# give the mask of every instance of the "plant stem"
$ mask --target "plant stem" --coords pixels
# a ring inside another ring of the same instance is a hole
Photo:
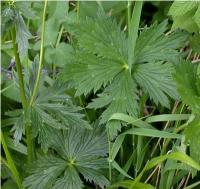
[[[17,72],[19,83],[20,95],[22,103],[23,108],[25,113],[26,113],[28,104],[27,103],[26,95],[25,92],[23,76],[22,72],[22,68],[18,51],[18,47],[16,41],[16,33],[14,28],[12,31],[13,45],[13,47],[15,59],[16,64]],[[28,162],[31,162],[32,160],[32,152],[33,152],[32,148],[32,144],[31,127],[27,125],[26,126],[26,132],[27,142],[28,158]]]
[[[15,59],[16,64],[17,72],[19,83],[20,95],[22,103],[22,104],[24,111],[27,107],[26,92],[25,94],[24,84],[22,70],[22,68],[19,55],[18,51],[18,47],[16,41],[16,34],[15,29],[12,29],[12,35],[13,43],[13,47]]]
[[[6,157],[7,161],[6,164],[11,171],[16,182],[19,188],[20,189],[24,189],[22,185],[18,170],[17,169],[10,153],[6,144],[6,142],[3,135],[3,132],[1,132],[1,140],[4,152],[5,152]]]
[[[143,1],[135,1],[134,9],[133,11],[131,19],[130,16],[130,6],[128,6],[128,24],[128,56],[128,60],[129,70],[131,74],[132,65],[135,61],[134,58],[136,42],[138,36],[138,32],[140,19],[142,8]],[[130,4],[128,1],[128,5]]]
[[[131,1],[128,0],[127,7],[127,19],[128,23],[127,21],[128,29],[128,35],[130,35],[130,31],[131,17]]]
[[[38,89],[41,75],[43,65],[44,61],[44,41],[45,25],[46,10],[47,8],[47,0],[45,0],[43,12],[42,25],[41,43],[40,50],[40,55],[39,66],[36,80],[33,91],[30,102],[30,107],[32,106],[34,101],[37,94]]]

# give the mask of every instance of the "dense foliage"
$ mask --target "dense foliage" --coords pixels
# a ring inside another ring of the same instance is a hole
[[[2,180],[2,189],[62,189],[117,188],[140,189],[196,189],[200,188],[200,63],[200,2],[196,1],[187,2],[139,1],[48,1],[43,2],[31,1],[1,1],[1,102],[2,106],[1,117],[1,136],[2,152],[1,156]]]

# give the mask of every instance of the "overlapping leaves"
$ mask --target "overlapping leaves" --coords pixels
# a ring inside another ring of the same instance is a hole
[[[131,115],[137,116],[138,111],[136,81],[150,96],[156,104],[160,103],[164,106],[169,107],[169,101],[168,96],[175,98],[177,98],[177,94],[171,74],[173,71],[172,64],[155,63],[157,61],[171,61],[171,57],[175,56],[177,59],[179,55],[176,49],[177,49],[186,41],[186,35],[182,33],[179,33],[168,36],[163,35],[167,28],[167,21],[164,22],[159,25],[155,25],[143,31],[137,40],[134,66],[131,74],[128,65],[128,51],[127,38],[115,21],[114,21],[101,12],[95,19],[87,18],[79,23],[70,24],[68,28],[77,40],[78,46],[72,58],[63,71],[62,76],[65,81],[73,81],[74,85],[77,90],[75,95],[86,95],[93,91],[95,93],[103,89],[103,92],[98,94],[98,98],[94,99],[92,103],[89,104],[88,108],[101,108],[106,106],[107,108],[102,115],[101,123],[105,123],[112,114],[117,112],[122,113],[127,113]],[[115,136],[121,127],[121,123],[114,121],[113,122],[109,122],[107,126],[109,129],[111,136]],[[146,68],[151,68],[151,71],[147,73]],[[169,54],[173,54],[173,56],[169,56]]]
[[[101,169],[108,167],[105,158],[107,151],[107,140],[106,133],[101,130],[96,124],[93,130],[78,129],[73,125],[69,130],[61,132],[61,131],[54,132],[54,137],[49,138],[49,142],[51,147],[57,152],[57,156],[54,154],[42,157],[41,157],[30,167],[29,172],[32,174],[25,179],[24,184],[28,189],[42,189],[46,188],[57,189],[72,189],[76,188],[79,189],[83,188],[83,184],[82,180],[79,175],[80,174],[87,180],[100,186],[101,187],[108,186],[108,181],[105,176],[101,173]]]
[[[26,111],[21,110],[12,112],[12,111],[8,113],[9,116],[18,118],[13,128],[15,141],[17,143],[22,139],[22,135],[25,131],[25,126],[32,125],[32,133],[33,137],[38,136],[38,140],[44,150],[47,150],[49,137],[50,139],[53,131],[54,133],[53,129],[68,129],[68,126],[73,125],[76,127],[82,127],[86,128],[91,129],[91,127],[88,122],[83,119],[84,115],[80,113],[82,107],[75,106],[72,102],[70,96],[66,94],[67,85],[56,81],[52,82],[47,82],[45,79],[45,71],[39,85],[39,92],[32,106],[28,107]],[[36,78],[37,68],[37,57],[31,66],[30,70],[27,70],[27,73],[25,81],[27,99],[31,96],[34,84]],[[17,83],[17,77],[16,80]]]

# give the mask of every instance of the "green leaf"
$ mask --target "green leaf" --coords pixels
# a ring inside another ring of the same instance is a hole
[[[18,45],[18,50],[20,55],[23,56],[24,56],[28,49],[28,40],[33,37],[32,36],[31,34],[26,27],[25,23],[24,22],[23,18],[20,14],[19,12],[15,12],[15,18],[14,22],[16,30],[16,41]]]
[[[73,51],[72,47],[68,44],[62,42],[55,48],[51,47],[47,48],[45,54],[45,58],[48,63],[53,63],[58,66],[61,67],[65,66],[67,62],[69,62],[70,57],[73,52]]]
[[[183,46],[187,39],[187,34],[183,32],[180,32],[174,33],[170,35],[165,35],[164,33],[167,29],[167,20],[166,20],[159,24],[159,25],[155,24],[148,28],[147,27],[142,31],[137,40],[136,46],[135,57],[135,62],[137,63],[146,62],[165,61],[169,61],[169,62],[177,60],[179,56],[177,49]],[[151,68],[150,65],[149,68]],[[168,55],[170,54],[171,56]]]
[[[62,84],[55,82],[53,85],[47,88],[42,88],[38,97],[37,97],[35,102],[32,108],[31,107],[30,115],[32,123],[33,131],[32,129],[33,135],[35,138],[38,134],[38,142],[41,143],[42,149],[47,150],[49,146],[49,144],[48,140],[52,137],[52,133],[57,131],[54,130],[56,129],[68,129],[69,126],[74,125],[74,127],[79,127],[91,129],[91,126],[89,125],[87,121],[83,120],[83,114],[77,112],[81,110],[80,106],[79,108],[73,105],[69,97],[70,96],[65,95],[64,92],[66,90],[66,86]]]
[[[184,188],[185,189],[193,189],[195,187],[200,185],[200,181],[198,181]]]
[[[22,114],[15,123],[11,131],[14,131],[14,140],[15,144],[18,144],[22,137],[22,134],[25,134],[25,118],[23,114]]]
[[[200,29],[200,5],[199,3],[198,8],[194,16],[195,23],[196,23],[199,29]]]
[[[112,115],[117,112],[120,113],[127,113],[131,115],[137,116],[138,112],[138,107],[137,100],[138,98],[136,94],[137,91],[136,86],[127,69],[123,72],[122,72],[118,75],[113,83],[105,89],[104,94],[109,94],[112,100],[107,109],[103,112],[102,116],[101,123],[105,123],[108,122],[106,126],[108,130],[111,137],[112,138],[117,135],[117,131],[122,129],[121,128],[121,123],[115,120],[107,122]]]
[[[112,146],[110,154],[112,160],[114,160],[118,152],[121,147],[125,137],[125,135],[119,135],[115,140],[115,141]]]
[[[83,94],[87,95],[91,90],[94,90],[94,93],[101,88],[102,84],[104,87],[109,83],[113,80],[113,79],[119,72],[123,70],[123,66],[119,62],[115,62],[111,60],[103,59],[99,58],[94,55],[86,53],[80,53],[76,54],[74,58],[74,64],[67,64],[64,71],[63,72],[63,79],[67,81],[72,79],[75,83],[77,90],[76,95],[80,95]],[[106,76],[105,72],[107,72]]]
[[[102,188],[104,188],[104,186],[108,186],[109,184],[109,182],[107,178],[103,175],[102,174],[99,170],[91,169],[84,168],[82,167],[78,167],[79,172],[82,174],[85,180],[90,182],[91,183],[95,183]]]
[[[68,2],[64,1],[62,2],[53,2],[49,3],[49,9],[51,9],[53,13],[49,17],[45,24],[46,25],[45,34],[45,47],[51,45],[49,46],[54,46],[56,43],[57,38],[59,29],[61,24],[64,23],[66,16],[67,18],[68,11],[69,5],[68,7]]]
[[[73,126],[68,130],[63,131],[55,130],[51,135],[48,142],[51,148],[57,152],[53,154],[48,154],[48,156],[40,157],[37,162],[34,162],[30,167],[30,171],[31,175],[26,178],[23,185],[30,189],[39,188],[37,189],[52,188],[72,188],[70,189],[79,188],[83,188],[83,183],[79,175],[80,173],[87,180],[90,182],[93,182],[103,188],[109,184],[109,182],[105,176],[101,173],[101,169],[106,168],[107,164],[106,159],[104,158],[107,154],[108,150],[107,138],[106,133],[101,129],[96,124],[92,130],[80,129]]]
[[[65,170],[64,177],[57,179],[57,180],[52,188],[53,189],[67,189],[65,188],[70,189],[74,189],[74,188],[78,189],[82,189],[83,187],[83,183],[80,178],[75,168],[71,166],[70,166]]]
[[[174,17],[182,16],[188,12],[189,11],[195,10],[197,5],[198,5],[198,3],[194,1],[195,2],[187,2],[175,1],[170,8],[169,12],[168,14],[173,16]]]
[[[200,163],[200,137],[199,139],[200,133],[200,118],[198,115],[186,128],[184,132],[186,140],[186,144],[187,142],[190,146],[190,154],[193,159]]]
[[[196,34],[190,37],[190,45],[193,51],[199,53],[200,53],[200,43],[197,41],[200,41],[200,34]]]
[[[112,114],[116,113],[122,113],[137,117],[139,108],[138,105],[137,88],[136,81],[150,96],[150,98],[154,100],[157,105],[159,103],[169,108],[169,103],[168,96],[177,99],[178,97],[175,84],[174,83],[171,75],[173,71],[171,64],[155,63],[151,63],[156,61],[169,61],[177,59],[179,56],[178,48],[182,47],[187,38],[187,34],[180,32],[167,36],[163,35],[167,28],[167,20],[159,25],[154,25],[149,29],[145,29],[139,37],[136,46],[135,59],[136,59],[131,76],[128,65],[128,45],[126,35],[121,30],[117,23],[103,13],[102,9],[95,18],[87,18],[73,24],[69,24],[68,28],[77,41],[73,42],[76,50],[70,63],[66,65],[62,72],[61,77],[64,81],[71,81],[76,90],[76,95],[87,95],[92,92],[97,93],[97,98],[93,99],[91,103],[86,107],[95,109],[107,107],[101,116],[101,124],[105,124],[112,139],[116,136],[118,131],[121,130],[121,123],[116,120],[108,121]],[[139,64],[148,62],[148,60],[152,62],[147,64]],[[147,68],[152,70],[147,72]]]
[[[117,162],[113,160],[112,162],[112,166],[123,175],[126,177],[130,178],[131,179],[133,178],[127,174],[118,164]]]
[[[56,48],[54,52],[55,53],[53,57],[52,55],[51,58],[52,58],[54,63],[59,66],[62,67],[64,66],[71,55],[73,51],[72,46],[71,46],[68,44],[64,43],[60,43]]]
[[[175,121],[184,120],[188,120],[191,116],[191,114],[163,114],[161,115],[157,115],[148,117],[145,121],[149,123],[156,122]]]
[[[147,163],[143,169],[140,173],[135,179],[132,183],[131,188],[132,188],[139,182],[142,177],[144,173],[145,172],[153,168],[154,167],[167,159],[171,159],[175,160],[180,161],[183,163],[184,163],[198,170],[200,170],[200,165],[187,155],[181,152],[175,152],[168,154],[159,156],[154,158],[147,162]]]
[[[126,115],[128,114],[118,113],[114,113],[109,119],[108,121],[113,120],[118,120],[126,122],[127,124],[131,124],[136,126],[139,127],[144,128],[155,129],[154,127],[149,124],[145,121],[143,121],[141,120],[145,118],[146,117],[136,118],[132,116]]]
[[[78,40],[78,44],[81,45],[79,46],[88,52],[95,54],[99,55],[98,56],[114,60],[118,62],[120,61],[122,64],[126,64],[127,60],[128,53],[127,50],[127,42],[125,34],[121,31],[117,24],[115,20],[110,19],[106,14],[101,11],[99,11],[97,17],[93,18],[87,18],[79,23],[75,23],[75,24],[69,26],[70,31],[73,33]]]
[[[148,162],[146,167],[145,170],[148,170],[152,168],[163,161],[169,158],[170,159],[172,159],[180,161],[198,170],[200,170],[200,165],[187,155],[181,152],[176,152],[169,154],[157,157],[156,157],[152,159]]]
[[[190,106],[191,110],[192,108],[193,113],[199,114],[200,110],[200,93],[199,89],[200,83],[200,77],[198,77],[197,72],[197,65],[190,63],[192,62],[186,61],[181,61],[175,66],[176,70],[176,74],[174,76],[177,83],[178,92],[180,93],[181,98],[183,101],[185,103]]]
[[[17,83],[13,80],[9,81],[11,80],[6,80],[3,85],[2,90],[3,91],[1,91],[4,96],[17,102],[21,102],[19,90]]]
[[[200,14],[199,15],[200,6],[199,2],[193,1],[185,2],[179,1],[175,1],[170,8],[168,14],[171,15],[174,21],[172,27],[173,29],[178,28],[184,29],[192,33],[193,32],[198,32],[200,28],[199,18]]]
[[[2,185],[1,189],[18,189],[18,187],[14,181],[10,179],[7,179]]]
[[[21,12],[22,12],[22,13],[26,18],[31,19],[37,19],[40,17],[37,17],[37,13],[31,8],[31,2],[18,2],[20,1],[16,2],[16,4],[15,4],[17,9]]]
[[[182,135],[168,132],[164,131],[155,130],[155,129],[139,128],[133,128],[131,129],[130,129],[121,134],[122,135],[133,135],[146,136],[153,137],[168,138],[174,138],[181,139],[182,137]],[[119,134],[118,138],[120,136]]]
[[[164,64],[161,62],[156,62],[158,63],[153,63],[139,64],[137,68],[136,69],[134,76],[135,78],[138,83],[156,104],[157,106],[159,102],[161,105],[169,108],[170,105],[169,102],[168,96],[173,97],[171,98],[177,99],[178,97],[177,90],[176,92],[175,82],[174,82],[172,77],[173,69],[172,65],[168,63]]]
[[[29,189],[39,189],[50,188],[55,181],[58,176],[63,172],[66,166],[66,161],[62,160],[62,159],[51,156],[48,155],[48,156],[43,157],[38,160],[37,161],[35,165],[34,163],[34,167],[32,166],[29,167],[29,172],[32,174],[26,178],[25,179],[23,183],[23,185]]]
[[[114,188],[119,187],[131,189],[130,188],[133,181],[129,180],[124,180],[126,181],[122,181],[117,183],[112,184],[109,188]],[[145,189],[155,189],[152,185],[138,182],[134,185],[134,188],[132,189],[142,189],[140,188]]]
[[[16,143],[12,138],[8,137],[5,138],[5,139],[8,147],[11,148],[11,149],[21,153],[22,154],[27,155],[27,149],[25,145],[21,143],[17,143],[16,145]]]

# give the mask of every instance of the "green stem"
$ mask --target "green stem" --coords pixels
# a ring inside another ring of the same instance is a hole
[[[21,179],[20,178],[19,173],[16,167],[11,155],[9,151],[5,140],[3,134],[3,132],[1,132],[1,141],[3,148],[4,151],[6,156],[7,161],[6,164],[11,171],[15,180],[15,181],[17,184],[19,188],[20,189],[24,189],[22,185]]]
[[[130,31],[131,17],[131,1],[128,1],[127,6],[128,6],[127,9],[127,20],[128,22],[127,21],[128,29],[128,35],[130,35]]]
[[[138,36],[138,32],[140,19],[142,8],[143,1],[135,1],[134,9],[133,11],[132,18],[130,15],[130,6],[128,6],[128,16],[131,17],[131,18],[128,18],[129,23],[128,24],[128,48],[128,64],[130,73],[131,73],[132,65],[135,61],[134,58],[136,42]]]
[[[19,54],[18,51],[18,47],[16,41],[16,33],[14,28],[12,31],[13,45],[13,47],[15,59],[16,64],[17,72],[19,83],[20,95],[22,103],[23,108],[25,113],[26,113],[28,103],[27,105],[27,102],[26,95],[24,85],[24,83],[22,71],[22,66],[20,60]],[[32,160],[32,140],[31,131],[31,127],[27,127],[27,124],[26,126],[26,132],[27,142],[28,158],[28,162],[31,162]]]
[[[42,32],[41,39],[40,54],[39,66],[36,80],[33,91],[30,102],[30,107],[32,106],[34,101],[37,94],[38,89],[41,76],[42,68],[43,68],[44,58],[44,41],[45,25],[45,21],[47,6],[47,0],[45,0],[43,12],[42,25]]]
[[[17,72],[19,83],[20,95],[22,103],[22,104],[24,111],[27,107],[27,103],[25,90],[24,85],[22,70],[22,68],[19,55],[18,51],[18,47],[16,41],[16,34],[15,29],[12,29],[13,46],[13,48],[15,59],[16,64]]]

